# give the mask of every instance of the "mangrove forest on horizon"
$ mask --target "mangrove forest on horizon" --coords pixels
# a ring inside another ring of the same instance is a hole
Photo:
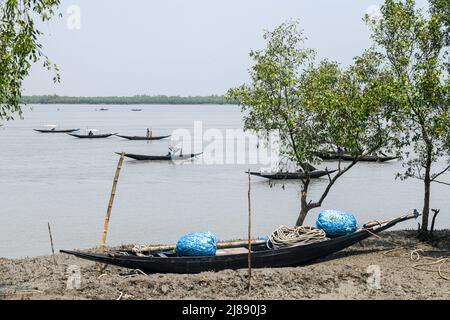
[[[219,95],[201,96],[172,96],[160,95],[152,96],[146,95],[124,96],[91,97],[77,97],[69,96],[47,95],[35,95],[33,96],[23,96],[20,101],[21,103],[28,104],[101,104],[120,105],[143,104],[213,104],[217,105],[232,104],[238,104],[238,101],[234,100],[226,100],[224,96]]]

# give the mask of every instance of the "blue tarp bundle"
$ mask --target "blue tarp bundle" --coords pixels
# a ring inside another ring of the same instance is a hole
[[[353,214],[339,211],[335,210],[323,210],[319,215],[316,222],[316,226],[324,231],[328,237],[336,237],[350,234],[356,231],[357,225],[356,219]]]
[[[179,240],[176,245],[176,251],[179,255],[184,256],[213,256],[216,254],[217,244],[217,239],[216,235],[210,232],[197,232],[182,236]]]

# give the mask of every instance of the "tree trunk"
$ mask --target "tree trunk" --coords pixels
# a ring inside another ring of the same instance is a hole
[[[297,218],[296,226],[300,226],[303,225],[303,224],[308,212],[310,209],[307,202],[307,193],[309,182],[310,181],[308,181],[304,183],[301,193],[301,208],[298,219]]]
[[[303,225],[305,219],[309,210],[309,208],[302,208],[300,212],[299,216],[296,223],[296,226],[300,226]]]
[[[430,207],[430,202],[431,180],[431,148],[428,148],[427,157],[426,167],[424,179],[424,204],[422,212],[422,224],[420,232],[420,237],[424,238],[428,238],[428,226]]]
[[[420,233],[421,235],[426,237],[428,234],[428,223],[429,219],[430,203],[430,195],[431,183],[429,169],[427,169],[427,173],[425,174],[424,185],[424,206],[422,212],[422,224]]]

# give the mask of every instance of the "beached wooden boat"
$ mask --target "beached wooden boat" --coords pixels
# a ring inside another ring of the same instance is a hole
[[[79,129],[32,129],[35,131],[42,133],[69,133],[79,131]]]
[[[229,254],[210,256],[181,257],[173,253],[148,252],[144,255],[137,254],[132,251],[113,251],[103,254],[79,252],[75,251],[61,250],[61,252],[73,255],[85,259],[132,269],[138,269],[147,273],[197,273],[207,271],[217,271],[227,269],[235,269],[248,268],[248,253]],[[251,260],[253,268],[268,268],[287,267],[303,265],[328,256],[363,240],[384,230],[388,229],[400,222],[419,217],[416,210],[414,213],[386,221],[384,223],[372,222],[359,230],[349,235],[311,243],[277,248],[270,248],[265,243],[252,246]],[[240,248],[249,248],[244,246]]]
[[[83,139],[89,139],[106,138],[115,135],[116,135],[116,133],[100,134],[91,134],[93,135],[86,134],[82,135],[78,134],[73,134],[69,133],[71,136]]]
[[[307,174],[303,172],[288,172],[268,173],[254,172],[250,172],[251,175],[274,180],[286,180],[305,179],[307,176]],[[322,170],[316,170],[309,173],[309,178],[314,179],[329,175],[337,171],[338,170],[328,170],[330,171]]]
[[[317,155],[320,158],[324,160],[339,160],[339,159],[343,161],[354,161],[355,157],[349,154],[345,154],[345,153],[342,154],[334,152],[330,152],[330,153],[325,152]],[[358,161],[367,162],[385,162],[393,160],[398,159],[398,157],[392,156],[384,156],[368,155],[363,157]]]
[[[117,136],[125,139],[132,140],[159,140],[170,137],[170,135],[160,136],[148,136],[150,137],[144,136],[134,136],[118,135],[117,133]]]
[[[126,153],[125,156],[126,157],[141,161],[147,161],[151,160],[156,161],[163,161],[180,160],[184,160],[196,157],[197,156],[203,154],[201,153],[182,154],[160,155],[146,155],[132,154]],[[116,153],[119,154],[121,153]]]

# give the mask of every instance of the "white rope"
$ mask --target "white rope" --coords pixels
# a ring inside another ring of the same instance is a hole
[[[281,226],[272,233],[269,237],[270,242],[276,247],[294,245],[302,243],[303,244],[307,244],[313,242],[321,241],[326,239],[326,233],[321,229],[313,227],[304,226],[300,226],[292,228]]]

